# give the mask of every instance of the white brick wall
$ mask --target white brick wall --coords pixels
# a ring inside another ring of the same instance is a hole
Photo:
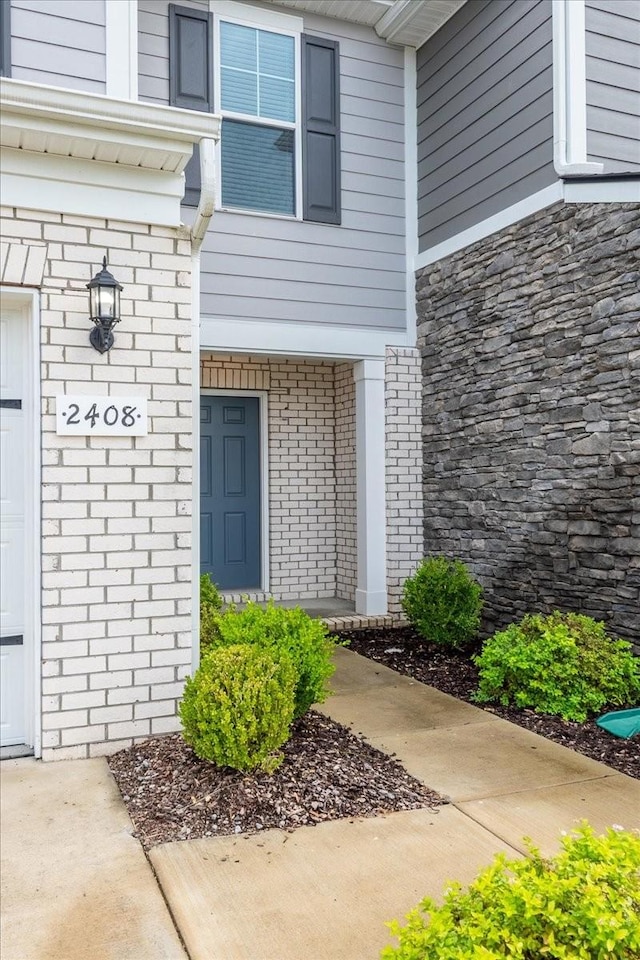
[[[385,388],[386,423],[387,547],[389,613],[401,615],[400,601],[404,580],[413,573],[423,555],[422,445],[421,436],[421,364],[418,350],[409,348],[389,348],[386,355]]]
[[[353,601],[356,585],[355,389],[352,363],[331,364],[238,355],[209,355],[201,361],[201,386],[217,390],[254,389],[269,392],[269,484],[271,593],[277,600],[335,596]],[[386,403],[387,542],[389,609],[395,616],[401,613],[400,598],[404,581],[414,570],[423,555],[422,507],[421,400],[420,359],[417,350],[393,348],[387,351],[385,395]]]
[[[330,597],[336,593],[336,515],[334,366],[329,363],[284,360],[277,358],[217,355],[203,357],[201,365],[201,384],[203,388],[227,390],[268,390],[269,443],[270,591],[277,600]]]
[[[190,244],[183,231],[20,210],[11,212],[2,222],[3,239],[46,252],[41,298],[42,480],[43,570],[42,702],[43,758],[79,757],[101,753],[154,732],[177,729],[176,702],[190,659],[190,536],[192,416],[190,396],[190,287],[183,282],[191,267]],[[148,397],[149,436],[136,438],[62,437],[55,434],[55,396],[73,392],[103,395],[138,395]],[[110,352],[101,356],[90,346],[87,283],[99,268],[105,252],[112,271],[124,287],[121,305],[122,321],[115,331],[116,344]]]

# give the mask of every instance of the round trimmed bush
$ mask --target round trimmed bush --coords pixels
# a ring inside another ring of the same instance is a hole
[[[496,701],[505,706],[529,707],[542,712],[581,722],[604,707],[632,705],[640,700],[640,660],[634,657],[630,643],[608,636],[604,624],[582,614],[555,612],[548,616],[537,614],[527,616],[489,638],[475,661],[480,670],[480,683],[475,699],[480,702]]]
[[[441,556],[434,556],[423,560],[414,575],[406,580],[403,592],[402,607],[407,618],[424,639],[439,644],[456,648],[462,647],[473,638],[480,626],[480,616],[483,604],[481,586],[471,575],[462,561]]]
[[[441,907],[427,897],[409,914],[404,928],[394,921],[388,925],[400,946],[384,948],[381,960],[534,960],[633,960],[640,957],[640,834],[609,829],[601,838],[584,822],[574,835],[562,837],[562,850],[554,859],[545,859],[530,845],[528,858],[510,861],[500,854],[465,891],[458,883],[450,884]]]
[[[283,757],[275,751],[289,738],[289,728],[293,718],[296,671],[291,659],[285,655],[277,656],[272,652],[249,645],[236,645],[207,654],[193,677],[187,679],[179,710],[185,740],[201,758],[242,771],[249,771],[259,768],[269,771],[276,769]]]
[[[327,629],[321,621],[312,618],[300,608],[291,609],[277,606],[272,600],[264,607],[249,601],[241,611],[231,608],[220,614],[213,615],[201,624],[201,650],[210,651],[236,644],[251,644],[278,654],[283,653],[292,660],[297,673],[294,716],[299,718],[315,703],[323,702],[329,694],[327,682],[335,668],[332,662],[332,655],[337,643],[329,637]]]

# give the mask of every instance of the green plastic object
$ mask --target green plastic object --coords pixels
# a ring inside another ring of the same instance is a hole
[[[616,736],[624,738],[630,738],[635,735],[640,734],[640,708],[633,708],[626,710],[611,712],[604,715],[596,720],[596,724]]]

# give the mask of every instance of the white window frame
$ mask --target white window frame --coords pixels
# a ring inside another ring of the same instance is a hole
[[[266,211],[222,206],[222,156],[221,137],[217,145],[217,163],[220,173],[216,186],[216,209],[235,214],[290,220],[302,220],[303,206],[302,183],[302,111],[301,88],[301,37],[304,22],[299,18],[229,2],[213,0],[211,5],[214,16],[213,42],[214,46],[214,112],[224,119],[280,129],[290,129],[294,131],[294,196],[295,214],[282,214]],[[220,25],[222,21],[292,37],[294,41],[294,79],[295,87],[294,110],[294,123],[251,116],[221,109],[221,97]]]

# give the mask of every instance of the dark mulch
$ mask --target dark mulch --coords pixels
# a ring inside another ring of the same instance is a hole
[[[472,696],[478,685],[478,671],[468,656],[444,651],[439,647],[424,641],[410,628],[362,630],[341,634],[342,638],[350,640],[349,649],[462,700],[472,702]],[[629,776],[640,779],[640,737],[636,736],[628,740],[616,737],[596,725],[594,720],[578,723],[524,709],[485,704],[484,709],[591,758],[600,761]]]
[[[341,818],[368,817],[395,811],[438,806],[446,801],[408,774],[398,762],[363,742],[346,728],[317,713],[311,711],[294,725],[292,737],[283,748],[284,760],[277,772],[244,774],[199,759],[178,734],[148,740],[112,755],[108,761],[140,840],[146,849],[161,842],[253,832],[273,828],[287,830]]]

